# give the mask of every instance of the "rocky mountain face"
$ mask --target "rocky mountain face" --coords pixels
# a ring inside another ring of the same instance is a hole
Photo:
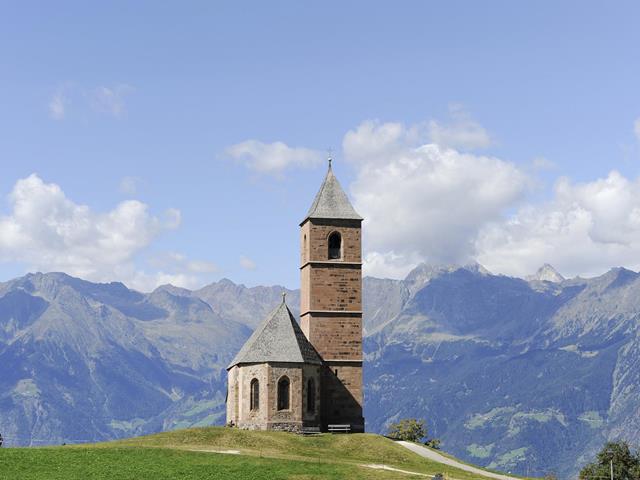
[[[368,429],[383,431],[389,422],[404,417],[427,418],[433,435],[441,439],[446,450],[473,463],[522,474],[539,475],[553,471],[564,477],[572,476],[599,448],[606,439],[624,438],[635,444],[640,443],[640,274],[617,268],[598,278],[566,280],[545,267],[528,281],[490,274],[478,268],[448,268],[434,274],[433,268],[421,266],[402,283],[413,292],[403,303],[398,314],[365,339],[367,411]],[[420,284],[409,287],[411,278],[421,278]]]
[[[491,274],[479,266],[419,266],[403,281],[364,278],[365,348],[365,413],[368,431],[384,432],[391,421],[406,417],[426,418],[432,435],[442,439],[444,449],[473,463],[523,474],[538,475],[553,471],[564,477],[571,475],[608,439],[622,438],[640,444],[640,274],[617,268],[597,278],[566,280],[548,265],[526,280]],[[0,430],[9,445],[34,445],[109,439],[180,427],[223,423],[226,388],[225,367],[257,324],[280,301],[283,290],[291,307],[299,305],[299,293],[275,286],[248,288],[225,279],[195,292],[165,285],[148,294],[137,293],[118,283],[96,284],[56,273],[32,274],[0,285]]]
[[[8,444],[33,445],[107,439],[197,424],[221,423],[224,417],[225,385],[225,368],[232,352],[240,347],[251,331],[248,326],[216,313],[208,304],[190,292],[172,287],[161,287],[147,295],[132,291],[120,283],[93,284],[60,273],[30,275],[0,285],[0,429]]]

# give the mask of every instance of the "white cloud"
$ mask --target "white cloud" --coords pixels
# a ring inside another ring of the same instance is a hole
[[[280,174],[286,169],[292,167],[309,168],[317,165],[323,161],[323,156],[320,152],[306,148],[296,147],[290,147],[282,142],[276,142],[268,144],[255,140],[248,140],[228,147],[224,152],[230,157],[242,163],[248,168],[260,173]]]
[[[150,274],[145,272],[137,271],[132,275],[137,288],[146,291],[151,290],[159,285],[170,284],[180,287],[192,289],[199,288],[207,281],[211,280],[210,274],[218,272],[219,268],[215,263],[204,260],[193,260],[189,258],[184,254],[177,252],[162,252],[151,256],[148,260],[149,265],[159,270]]]
[[[466,263],[472,260],[475,253],[475,238],[487,222],[496,221],[526,193],[529,185],[529,178],[514,165],[496,158],[462,153],[433,144],[416,146],[424,136],[424,130],[420,126],[408,127],[394,123],[365,122],[356,129],[346,134],[343,143],[345,156],[356,167],[356,178],[350,188],[357,212],[365,217],[366,273],[399,278],[420,260],[436,263]]]
[[[364,259],[364,275],[380,278],[386,278],[401,279],[405,278],[410,271],[419,263],[425,260],[416,253],[406,253],[398,254],[393,251],[383,253],[372,251],[366,253]]]
[[[248,270],[255,270],[256,268],[256,263],[251,259],[245,256],[241,256],[240,259],[240,265],[243,269]]]
[[[450,109],[451,122],[446,124],[441,123],[434,120],[429,122],[429,134],[432,142],[441,146],[465,150],[470,150],[481,149],[489,147],[492,143],[491,139],[487,131],[466,112],[461,106],[453,105]]]
[[[0,216],[0,261],[13,261],[26,263],[30,269],[44,271],[60,271],[94,281],[106,281],[121,280],[135,288],[147,289],[171,277],[182,286],[193,284],[193,278],[188,278],[187,274],[210,271],[211,266],[205,263],[185,261],[185,271],[148,273],[136,268],[135,257],[146,248],[165,230],[176,228],[180,225],[180,211],[173,209],[167,210],[164,219],[151,215],[147,204],[134,200],[121,202],[108,212],[94,212],[88,206],[77,204],[68,198],[58,185],[44,182],[35,174],[17,181],[9,197],[11,209],[8,215]]]
[[[466,153],[434,144],[424,144],[424,132],[420,126],[407,127],[397,123],[381,123],[368,121],[345,135],[343,145],[345,156],[355,168],[356,177],[351,186],[351,195],[357,211],[364,216],[365,273],[381,277],[402,278],[418,263],[424,261],[435,264],[479,262],[493,272],[521,276],[535,272],[543,263],[550,263],[567,275],[597,275],[617,265],[640,270],[640,179],[631,180],[614,171],[604,178],[584,183],[575,183],[565,178],[558,179],[546,203],[526,199],[536,181],[512,163],[492,157]],[[536,159],[533,170],[554,168],[553,164],[544,159]]]
[[[476,244],[478,261],[490,269],[508,274],[521,275],[532,272],[545,262],[551,263],[559,270],[569,275],[597,275],[617,265],[635,269],[640,268],[640,179],[629,180],[614,170],[605,178],[585,183],[573,183],[567,179],[559,179],[554,190],[554,198],[544,205],[525,205],[508,219],[488,225],[479,235]]]
[[[61,89],[56,91],[50,100],[48,106],[50,117],[55,120],[63,120],[65,117],[67,100]]]
[[[115,117],[119,117],[124,114],[126,109],[125,97],[134,90],[131,86],[124,84],[119,84],[112,87],[100,86],[94,89],[89,95],[90,103],[93,109],[99,112],[112,115]]]
[[[361,123],[357,128],[346,133],[343,140],[343,150],[346,158],[351,162],[365,168],[372,163],[383,163],[402,154],[412,147],[416,147],[424,143],[428,136],[424,125],[417,125],[408,127],[401,123],[381,123],[377,121],[369,120]]]
[[[133,87],[124,83],[111,86],[100,86],[92,88],[84,87],[71,82],[67,82],[60,87],[54,92],[47,105],[50,117],[55,120],[62,120],[68,118],[72,112],[68,109],[72,103],[78,112],[84,113],[90,110],[103,114],[120,117],[126,112],[126,97],[135,90]]]

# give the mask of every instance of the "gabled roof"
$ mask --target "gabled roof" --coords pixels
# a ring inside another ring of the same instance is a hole
[[[362,217],[356,212],[332,171],[330,163],[327,174],[303,222],[310,218],[321,219],[345,219],[362,220]]]
[[[283,301],[265,320],[253,333],[227,368],[228,369],[238,364],[245,363],[281,362],[321,364],[322,360],[314,348],[307,339],[283,299]]]

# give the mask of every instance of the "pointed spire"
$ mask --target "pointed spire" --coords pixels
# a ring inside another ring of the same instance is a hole
[[[275,362],[321,364],[322,360],[317,352],[308,340],[283,300],[271,313],[255,331],[247,341],[227,368],[229,369],[237,364]]]
[[[332,159],[329,155],[328,162],[328,169],[324,180],[303,222],[310,218],[323,219],[341,219],[362,220],[362,218],[355,210],[351,204],[346,194],[340,185],[332,170]]]

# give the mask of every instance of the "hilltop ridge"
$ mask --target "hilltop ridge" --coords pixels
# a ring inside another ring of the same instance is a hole
[[[62,479],[66,480],[103,479],[150,478],[161,480],[177,478],[191,478],[286,479],[300,475],[310,480],[325,478],[382,479],[430,478],[438,472],[458,480],[490,479],[493,473],[475,469],[473,473],[447,464],[421,457],[410,450],[382,436],[373,434],[324,434],[308,437],[282,432],[251,431],[219,427],[204,428],[181,430],[105,443],[33,449],[23,448],[10,448],[3,451],[3,474],[25,480]]]

